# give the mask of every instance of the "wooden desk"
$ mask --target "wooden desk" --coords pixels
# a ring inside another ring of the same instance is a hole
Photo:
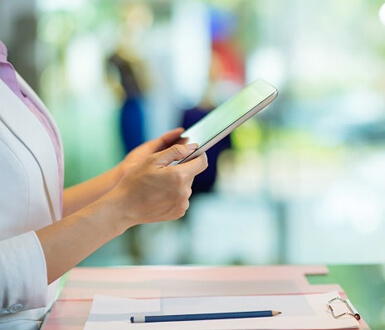
[[[94,294],[116,295],[137,298],[164,297],[238,295],[297,293],[314,293],[331,291],[335,290],[343,292],[342,288],[336,284],[310,284],[306,276],[324,276],[328,274],[327,266],[274,266],[264,267],[252,266],[218,267],[174,266],[150,267],[98,268],[75,268],[69,273],[64,287],[58,299],[44,323],[43,330],[77,330],[82,329],[86,321],[91,307]],[[361,329],[370,329],[363,321]],[[351,299],[354,305],[355,300]]]

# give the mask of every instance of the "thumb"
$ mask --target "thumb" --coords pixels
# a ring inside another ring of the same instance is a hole
[[[167,166],[173,162],[174,161],[182,160],[193,152],[198,148],[198,145],[195,143],[191,144],[184,145],[176,144],[156,154],[157,156],[155,162],[156,165],[163,167]]]

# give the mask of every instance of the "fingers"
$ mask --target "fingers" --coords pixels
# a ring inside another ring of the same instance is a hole
[[[189,155],[194,151],[196,150],[198,146],[197,144],[193,144],[183,145],[176,144],[154,155],[155,157],[155,164],[158,166],[163,167],[167,166],[173,162],[174,161],[178,161],[183,159]]]

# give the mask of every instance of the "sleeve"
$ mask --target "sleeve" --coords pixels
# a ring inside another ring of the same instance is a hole
[[[44,254],[38,238],[34,230],[8,239],[0,241],[0,316],[19,312],[25,310],[38,308],[46,306],[48,290],[46,264]]]

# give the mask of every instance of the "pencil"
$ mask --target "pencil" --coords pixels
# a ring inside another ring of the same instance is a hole
[[[188,321],[201,320],[207,320],[228,319],[247,318],[270,317],[275,316],[281,314],[281,312],[269,310],[259,311],[237,312],[214,313],[192,314],[166,315],[146,316],[134,316],[130,318],[131,323],[139,323],[162,322]]]

